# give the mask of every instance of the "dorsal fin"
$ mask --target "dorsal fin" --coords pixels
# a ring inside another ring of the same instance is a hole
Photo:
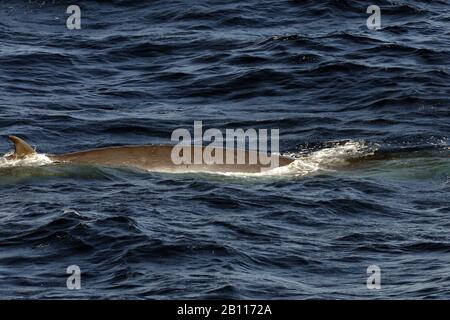
[[[13,156],[13,157],[17,159],[23,158],[27,156],[32,155],[36,153],[34,149],[27,143],[23,140],[15,136],[9,136],[8,138],[14,143],[15,147],[15,152]]]

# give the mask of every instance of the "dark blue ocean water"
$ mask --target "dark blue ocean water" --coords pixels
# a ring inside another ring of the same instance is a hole
[[[276,176],[228,176],[197,173],[173,174],[111,168],[13,164],[0,159],[0,298],[124,298],[128,299],[203,298],[303,299],[308,298],[450,298],[450,159],[449,155],[450,109],[450,1],[196,1],[23,1],[0,2],[0,155],[13,149],[6,136],[13,133],[29,141],[41,153],[53,154],[116,145],[169,143],[174,128],[192,128],[194,120],[202,120],[206,128],[280,128],[280,152],[300,156],[298,171]],[[66,29],[66,7],[77,3],[83,12],[81,30]],[[374,32],[366,27],[367,7],[373,3],[381,7],[382,29]],[[66,289],[66,267],[77,264],[81,270],[81,290]],[[367,266],[378,265],[381,270],[381,290],[367,290]],[[341,164],[329,170],[328,163]]]

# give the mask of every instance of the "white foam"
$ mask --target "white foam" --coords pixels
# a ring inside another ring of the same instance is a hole
[[[44,154],[35,154],[25,157],[22,159],[9,159],[7,158],[13,154],[14,153],[9,153],[4,155],[4,156],[0,158],[0,168],[19,167],[23,166],[24,167],[33,167],[47,165],[53,163],[53,161],[48,157]]]
[[[305,154],[305,152],[293,153],[287,154],[285,155],[295,159],[291,164],[258,173],[242,173],[230,172],[222,173],[228,176],[292,176],[297,177],[310,175],[316,173],[336,170],[340,167],[344,166],[348,164],[348,160],[361,158],[365,156],[371,155],[378,149],[379,145],[369,145],[363,141],[348,141],[348,142],[337,144],[331,147]]]

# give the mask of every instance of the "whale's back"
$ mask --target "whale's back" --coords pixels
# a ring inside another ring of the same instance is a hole
[[[166,145],[164,146],[134,146],[112,147],[98,149],[72,153],[62,155],[50,156],[53,161],[78,164],[110,166],[115,167],[131,167],[145,170],[156,171],[182,172],[187,171],[224,172],[260,172],[271,167],[271,163],[261,163],[261,154],[256,151],[233,150],[231,158],[227,156],[228,149],[216,149],[216,152],[221,152],[223,158],[218,158],[218,163],[207,164],[201,159],[200,163],[195,163],[194,153],[198,152],[202,155],[206,148],[196,147],[190,147],[190,151],[191,159],[187,163],[177,164],[173,161],[172,156],[173,146]],[[269,155],[278,158],[278,166],[284,166],[290,164],[293,160],[289,158],[276,155]],[[238,153],[245,154],[245,159],[244,163],[238,163]],[[249,159],[256,159],[256,162],[253,161]]]

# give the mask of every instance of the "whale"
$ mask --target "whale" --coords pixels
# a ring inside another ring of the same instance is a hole
[[[222,152],[223,160],[218,163],[206,163],[202,161],[196,164],[194,160],[187,163],[182,163],[178,164],[173,161],[172,154],[174,146],[170,145],[129,145],[125,146],[107,147],[63,154],[45,154],[53,163],[63,164],[99,166],[118,168],[132,168],[141,170],[163,172],[204,172],[259,173],[273,168],[272,164],[261,163],[262,153],[254,150],[245,150],[221,149],[217,148],[215,152]],[[37,151],[24,140],[16,136],[11,135],[7,138],[14,144],[15,150],[12,154],[7,157],[8,160],[18,160],[27,158],[37,154]],[[290,164],[296,159],[276,154],[270,154],[264,153],[265,157],[277,157],[276,167],[282,167]],[[196,152],[204,152],[206,147],[200,146],[189,146],[192,156]],[[245,154],[245,163],[240,163],[236,160],[238,156],[238,152]],[[227,163],[225,156],[230,151],[235,160],[231,163]],[[256,163],[248,160],[252,157],[257,160]]]

